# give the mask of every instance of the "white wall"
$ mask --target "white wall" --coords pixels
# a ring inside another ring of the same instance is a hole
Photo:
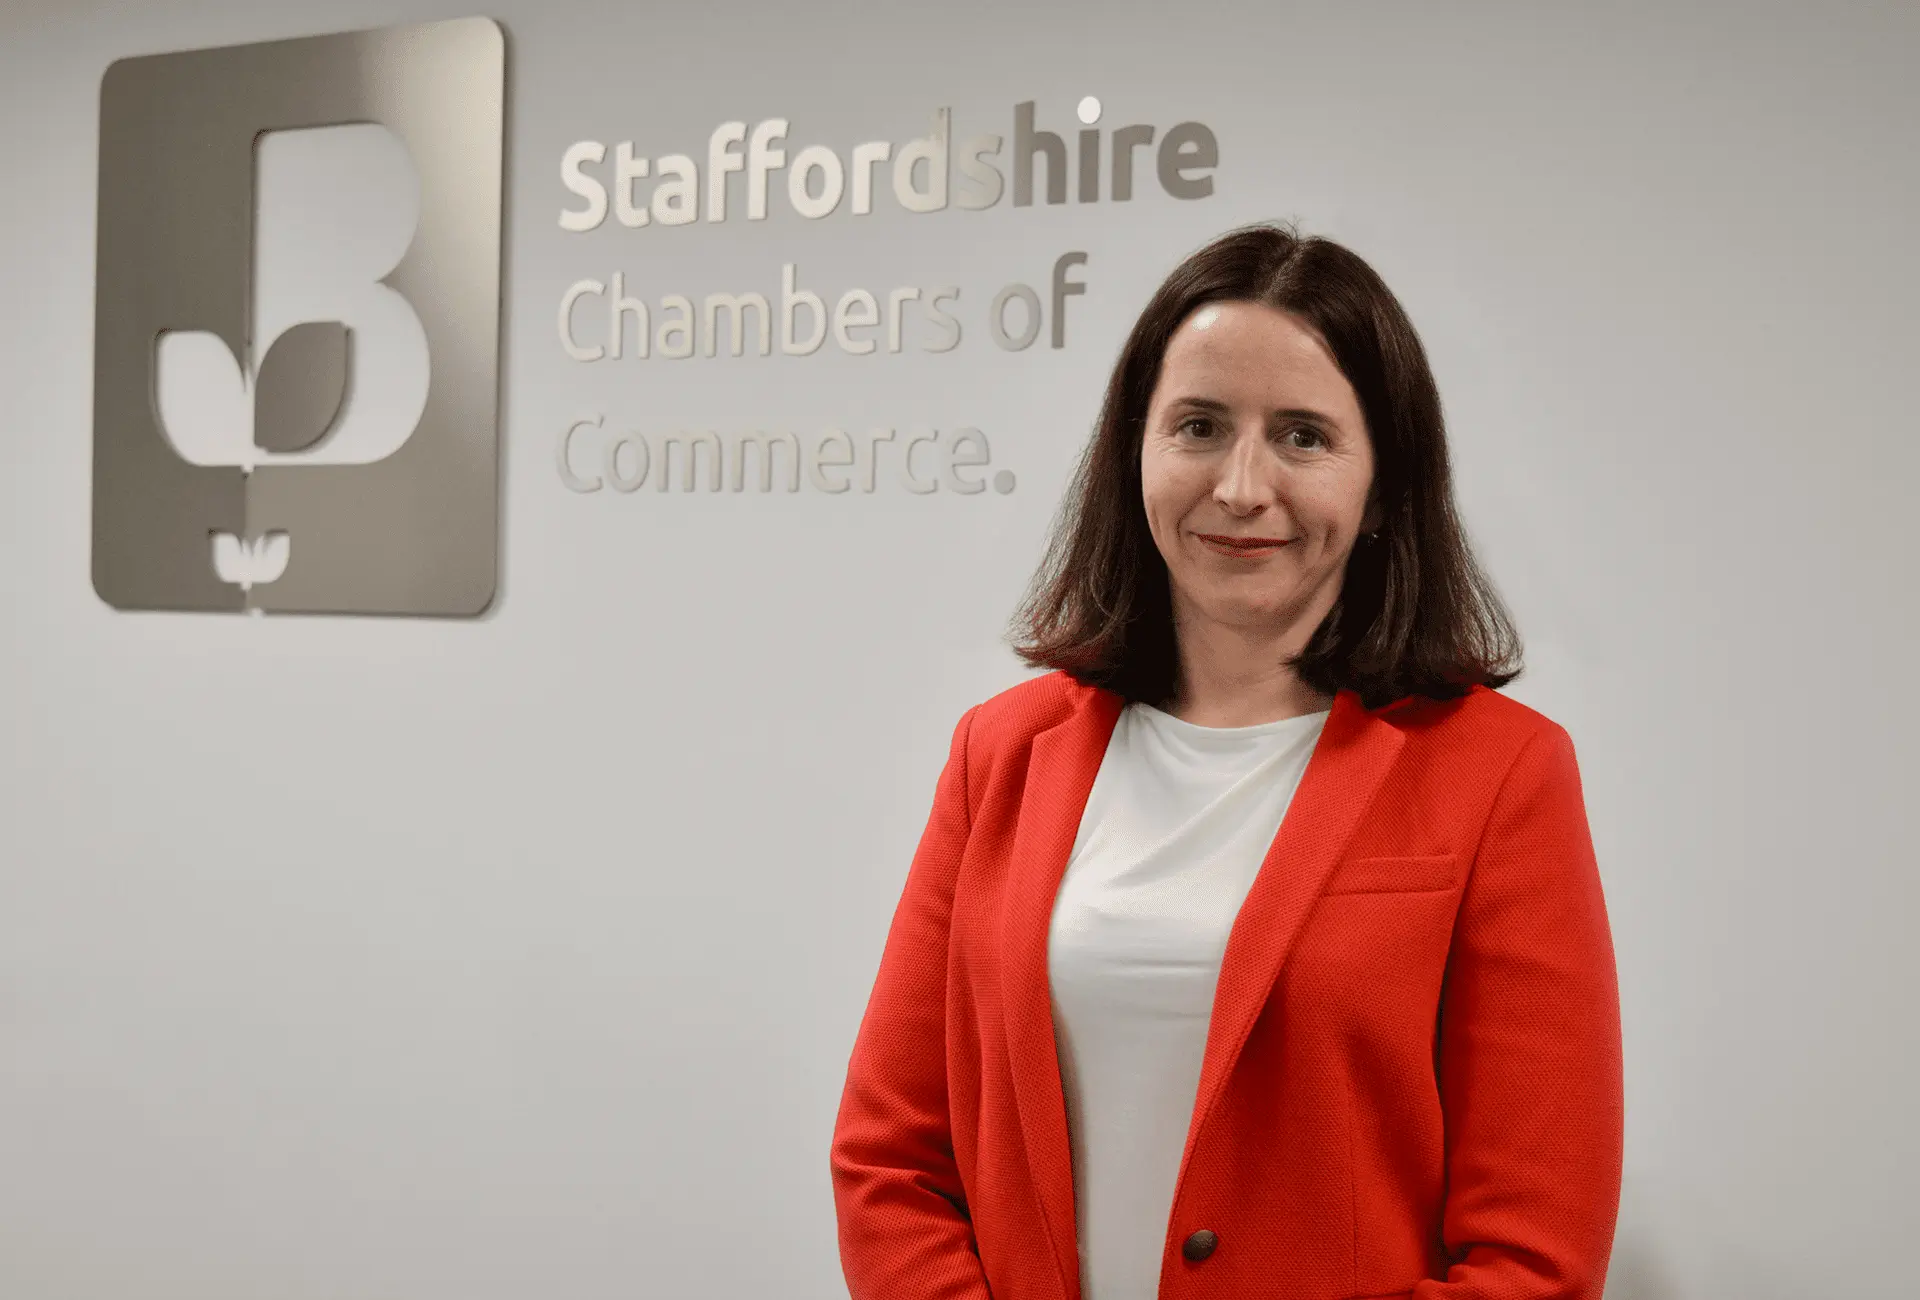
[[[1908,6],[1356,4],[496,4],[510,38],[502,598],[476,623],[117,614],[88,585],[94,159],[99,74],[117,56],[460,14],[421,2],[10,5],[0,26],[0,692],[0,1295],[45,1300],[840,1296],[825,1152],[847,1052],[952,721],[1021,673],[996,636],[1028,573],[1122,334],[1162,273],[1206,237],[1249,218],[1296,217],[1372,259],[1424,331],[1446,396],[1467,523],[1528,636],[1532,671],[1511,689],[1575,735],[1615,927],[1624,996],[1631,1133],[1613,1300],[1910,1296],[1920,1065],[1912,798],[1915,759],[1912,364],[1920,12]],[[908,138],[949,105],[957,128],[1006,132],[1021,99],[1064,135],[1082,94],[1102,96],[1110,124],[1204,120],[1222,144],[1212,199],[906,213],[565,234],[558,155],[581,137],[698,153],[719,121],[789,116],[795,143]],[[1019,483],[1009,495],[573,495],[556,478],[553,436],[592,411],[649,430],[977,425]],[[554,306],[569,281],[621,269],[650,294],[777,286],[782,260],[825,286],[958,283],[970,333],[954,353],[576,364],[558,349]],[[999,352],[979,325],[986,298],[1073,248],[1090,254],[1065,349]]]

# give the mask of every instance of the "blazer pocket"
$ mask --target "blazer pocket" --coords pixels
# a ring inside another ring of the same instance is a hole
[[[1403,893],[1449,890],[1456,885],[1460,854],[1375,856],[1347,859],[1337,867],[1324,892],[1330,894]]]

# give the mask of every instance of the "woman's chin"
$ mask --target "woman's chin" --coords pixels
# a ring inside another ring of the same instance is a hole
[[[1193,611],[1205,623],[1244,632],[1282,635],[1299,617],[1299,602],[1265,594],[1252,598],[1229,591],[1212,593],[1193,603]]]

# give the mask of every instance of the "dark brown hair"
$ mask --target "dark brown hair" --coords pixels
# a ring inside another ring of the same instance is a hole
[[[1160,286],[1134,326],[1116,361],[1096,426],[1013,628],[1015,650],[1030,666],[1058,669],[1127,698],[1158,705],[1174,699],[1179,671],[1167,570],[1150,533],[1142,498],[1141,451],[1147,413],[1171,336],[1192,311],[1211,301],[1248,301],[1285,311],[1316,329],[1357,396],[1375,456],[1373,491],[1381,509],[1378,539],[1361,538],[1349,556],[1340,596],[1292,666],[1304,682],[1328,694],[1352,688],[1370,709],[1413,695],[1456,699],[1477,683],[1498,688],[1520,675],[1521,640],[1491,583],[1475,562],[1454,505],[1440,397],[1421,342],[1399,302],[1372,268],[1342,244],[1264,223],[1231,231],[1190,256]]]

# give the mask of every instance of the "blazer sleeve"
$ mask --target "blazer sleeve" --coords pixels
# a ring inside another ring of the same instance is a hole
[[[970,827],[967,785],[967,741],[974,711],[969,710],[955,729],[948,758],[937,783],[932,810],[909,868],[849,1063],[831,1148],[831,1168],[841,1260],[851,1300],[990,1300],[954,1154],[949,1118],[946,1070],[946,1024],[949,919],[956,881]]]
[[[1623,1068],[1615,959],[1572,741],[1562,726],[1552,723],[1524,743],[1495,799],[1464,891],[1442,995],[1436,1063],[1445,1119],[1448,1184],[1441,1231],[1449,1265],[1445,1279],[1422,1281],[1410,1300],[1601,1300],[1618,1210],[1623,1142]]]

